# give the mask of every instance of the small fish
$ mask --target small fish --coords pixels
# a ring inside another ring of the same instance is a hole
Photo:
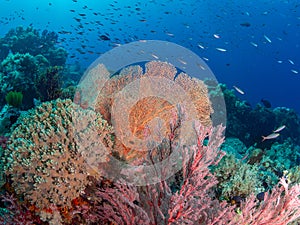
[[[294,74],[298,74],[298,71],[297,71],[293,69],[290,71],[294,73]]]
[[[276,61],[280,64],[284,62],[281,60]]]
[[[290,59],[288,59],[289,62],[293,65],[294,65],[294,62]]]
[[[227,50],[223,48],[217,48],[215,49],[221,52],[226,52]]]
[[[233,86],[235,90],[239,93],[243,95],[245,94],[243,90],[242,90],[236,86]]]
[[[209,61],[209,59],[205,57],[201,57],[206,61]]]
[[[284,125],[283,125],[279,127],[273,131],[273,133],[277,133],[281,131],[287,127]]]
[[[174,34],[169,32],[165,32],[166,35],[173,37],[174,35]]]
[[[240,25],[246,27],[250,27],[252,25],[248,22],[243,22],[245,23],[240,23]]]
[[[216,34],[212,35],[217,39],[221,38],[220,37],[220,35]]]
[[[159,58],[157,55],[153,54],[150,55],[156,59],[160,59]]]
[[[180,59],[178,59],[178,61],[185,65],[188,63]]]
[[[278,133],[273,133],[267,136],[262,136],[263,140],[262,138],[262,142],[266,140],[274,139],[278,137],[280,134]]]
[[[254,43],[255,42],[251,42],[249,43],[255,47],[258,47],[258,44]]]
[[[119,43],[112,43],[110,44],[114,47],[118,47],[122,45]]]
[[[105,35],[101,35],[99,36],[101,40],[107,41],[111,39]]]
[[[197,67],[198,65],[202,70],[206,70],[205,67],[200,64],[197,63]]]
[[[202,49],[204,49],[206,48],[202,45],[198,44],[198,47]]]
[[[264,34],[264,38],[270,43],[272,43],[271,39],[265,35]]]

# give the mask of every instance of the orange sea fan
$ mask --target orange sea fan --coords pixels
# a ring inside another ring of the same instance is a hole
[[[120,71],[118,75],[114,76],[107,80],[95,102],[95,110],[103,115],[103,117],[113,125],[117,135],[115,149],[123,159],[131,161],[139,155],[145,155],[139,151],[131,152],[138,141],[142,142],[150,128],[153,133],[154,125],[160,123],[160,137],[151,132],[152,139],[158,140],[164,138],[170,133],[169,128],[170,119],[178,104],[184,107],[188,104],[193,107],[195,113],[186,113],[189,120],[196,119],[206,126],[211,125],[210,115],[213,112],[206,87],[202,81],[189,77],[187,74],[181,73],[176,77],[177,71],[173,65],[166,62],[152,61],[145,64],[145,74],[141,66],[130,66]]]

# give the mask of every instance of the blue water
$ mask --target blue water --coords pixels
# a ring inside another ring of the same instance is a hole
[[[64,46],[73,58],[69,58],[68,63],[79,61],[84,68],[90,65],[100,54],[109,50],[118,45],[137,40],[154,39],[170,41],[181,45],[208,59],[207,63],[219,81],[227,84],[231,89],[234,84],[241,88],[246,94],[239,96],[254,105],[264,98],[269,100],[273,107],[282,106],[293,108],[300,112],[300,4],[299,0],[260,0],[254,1],[230,0],[195,0],[189,1],[177,0],[127,1],[63,0],[40,1],[36,0],[0,0],[0,36],[5,35],[9,29],[21,25],[26,26],[31,25],[35,28],[68,33],[59,35],[60,39],[58,45]],[[100,40],[99,35],[106,35],[110,40]],[[216,50],[216,48],[227,49],[223,52]],[[82,12],[87,16],[79,16]],[[78,23],[74,18],[81,19]],[[270,43],[264,35],[272,41]],[[216,33],[219,38],[213,37]],[[199,43],[204,49],[198,47]],[[299,73],[292,72],[293,69]]]

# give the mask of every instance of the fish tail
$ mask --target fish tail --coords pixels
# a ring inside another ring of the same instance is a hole
[[[262,142],[266,140],[266,137],[264,136],[262,136],[263,140],[262,138]]]

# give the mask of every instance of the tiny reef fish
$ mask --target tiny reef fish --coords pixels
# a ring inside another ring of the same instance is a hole
[[[264,38],[270,43],[272,42],[270,38],[265,35],[264,34]]]
[[[267,135],[269,136],[262,136],[263,140],[262,138],[262,142],[266,140],[274,139],[278,137],[280,134],[278,133],[273,133],[271,134]]]
[[[236,86],[233,86],[235,90],[239,93],[243,95],[245,94],[245,92]]]
[[[281,126],[277,128],[277,129],[272,132],[277,133],[281,131],[287,127],[284,125]]]

